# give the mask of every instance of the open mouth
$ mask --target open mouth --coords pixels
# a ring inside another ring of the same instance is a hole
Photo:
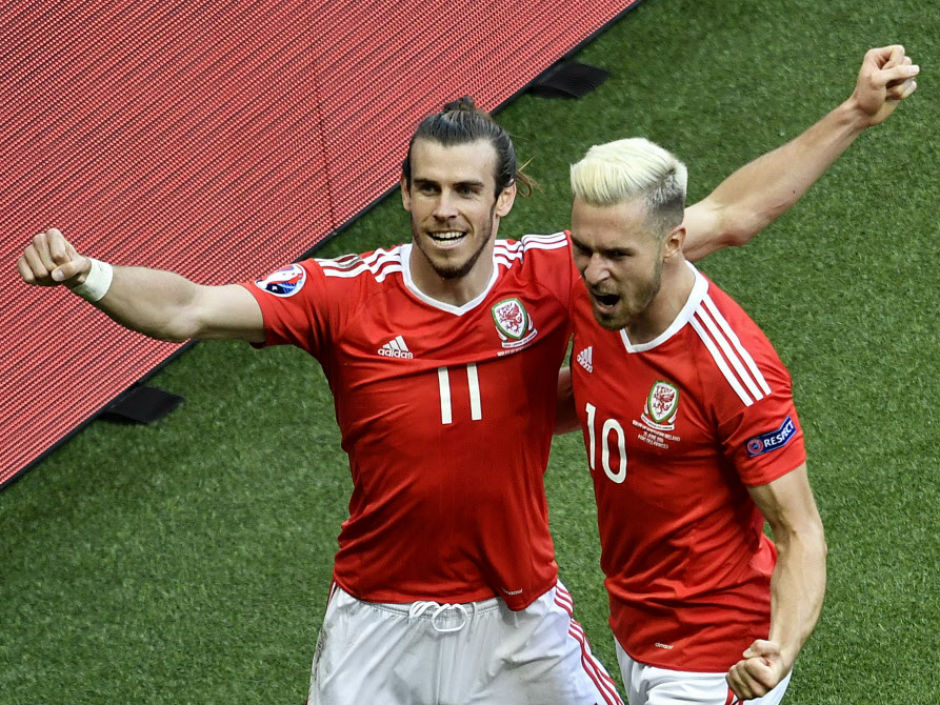
[[[446,244],[458,242],[460,240],[465,237],[466,233],[462,231],[451,230],[453,231],[431,232],[429,234],[430,238],[434,241],[441,244]]]
[[[613,308],[620,300],[620,296],[615,294],[606,294],[591,291],[592,299],[603,308]]]

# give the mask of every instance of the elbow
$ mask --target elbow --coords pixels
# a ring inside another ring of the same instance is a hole
[[[191,339],[199,337],[196,335],[191,335],[181,330],[157,328],[149,330],[140,330],[140,332],[149,337],[159,341],[173,343],[177,344],[186,342]]]
[[[772,203],[764,203],[752,206],[745,203],[729,205],[720,208],[716,216],[718,227],[719,236],[725,246],[739,246],[744,245],[774,222],[788,207],[787,203],[778,200]]]
[[[722,233],[722,238],[721,242],[724,247],[738,247],[747,244],[757,231],[751,231],[740,229],[735,230],[729,230]]]
[[[173,343],[183,343],[193,339],[199,339],[202,329],[197,321],[183,316],[166,319],[141,332],[150,337],[161,341]]]
[[[812,545],[823,560],[825,560],[828,554],[828,545],[826,540],[825,533],[821,518],[817,512],[815,517],[810,523],[805,532],[808,542]]]
[[[819,553],[823,561],[826,561],[828,554],[828,545],[823,531],[821,526],[820,526],[817,544]]]
[[[571,373],[570,367],[562,367],[559,372],[557,383],[556,416],[554,431],[555,435],[565,434],[576,430],[581,426],[575,409]]]
[[[794,548],[803,555],[812,556],[818,562],[825,563],[828,553],[828,547],[823,526],[821,520],[808,522],[801,526],[795,526],[774,528],[775,543],[781,554],[785,554]]]
[[[811,555],[814,556],[814,561],[820,571],[825,573],[828,559],[828,545],[824,535],[820,528],[820,531],[814,533],[809,540]]]
[[[724,227],[720,233],[724,246],[743,246],[772,223],[775,218],[767,214],[759,214],[755,213],[735,219]]]
[[[190,324],[169,319],[159,320],[135,318],[124,316],[114,312],[105,311],[109,317],[123,327],[159,341],[175,343],[181,343],[197,336],[195,328]]]
[[[199,337],[194,335],[188,335],[180,333],[171,333],[160,337],[160,340],[167,342],[178,344],[184,343],[190,340]]]

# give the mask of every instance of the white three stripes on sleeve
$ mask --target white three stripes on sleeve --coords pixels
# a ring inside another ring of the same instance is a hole
[[[349,255],[334,259],[318,259],[314,260],[321,266],[324,275],[328,277],[349,278],[356,277],[367,272],[371,273],[380,284],[389,274],[402,271],[402,267],[400,255],[400,245],[388,251],[380,248],[365,257]]]
[[[714,304],[710,297],[706,295],[694,313],[690,323],[709,351],[716,364],[743,403],[748,406],[770,394],[771,390],[750,353],[746,350],[727,321]]]

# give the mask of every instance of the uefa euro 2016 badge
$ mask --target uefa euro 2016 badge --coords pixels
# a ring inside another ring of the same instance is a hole
[[[256,286],[265,291],[279,297],[289,297],[299,292],[305,283],[306,277],[306,270],[299,264],[295,263],[284,267],[255,282]]]
[[[496,303],[491,310],[498,334],[504,348],[513,349],[523,346],[532,340],[537,334],[534,324],[521,301],[516,298],[509,298]]]
[[[642,423],[634,419],[632,424],[641,430],[638,439],[664,450],[669,448],[669,441],[681,441],[680,437],[667,432],[674,430],[680,395],[679,388],[674,384],[658,379],[652,386],[646,400],[644,411],[641,415]]]

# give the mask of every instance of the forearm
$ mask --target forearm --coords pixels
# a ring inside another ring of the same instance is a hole
[[[687,233],[684,253],[691,260],[697,260],[723,247],[745,244],[801,198],[826,170],[855,140],[868,125],[867,116],[859,109],[854,98],[850,98],[794,139],[746,164],[728,177],[705,198],[687,209],[685,222]]]
[[[796,138],[744,166],[719,185],[709,197],[724,214],[720,219],[728,237],[737,244],[745,242],[797,202],[831,165],[855,140],[868,125],[868,116],[859,110],[854,98],[849,98]]]
[[[916,89],[914,78],[919,71],[900,45],[870,49],[865,56],[852,95],[795,139],[753,161],[732,174],[706,198],[686,210],[686,231],[685,254],[691,260],[699,259],[722,247],[745,243],[795,203],[837,158],[846,150],[865,129],[881,123],[891,115],[898,103],[911,95]]]
[[[771,620],[769,640],[778,643],[787,669],[791,668],[800,650],[813,631],[821,613],[826,583],[826,546],[821,526],[807,530],[805,534],[777,537],[778,559],[771,581]]]
[[[200,326],[191,313],[194,309],[193,304],[199,292],[199,286],[180,275],[167,271],[134,267],[114,266],[112,283],[103,298],[93,303],[111,318],[123,326],[157,339],[180,342],[199,335]]]
[[[580,424],[574,404],[574,399],[571,372],[569,367],[560,368],[557,384],[556,417],[554,435],[564,434],[577,430]]]
[[[58,229],[51,228],[35,235],[17,260],[17,269],[25,284],[47,287],[65,286],[100,309],[121,325],[158,339],[179,342],[192,338],[235,338],[258,343],[265,341],[264,323],[260,305],[248,290],[238,285],[210,286],[199,285],[173,272],[137,267],[115,267],[80,254]]]

